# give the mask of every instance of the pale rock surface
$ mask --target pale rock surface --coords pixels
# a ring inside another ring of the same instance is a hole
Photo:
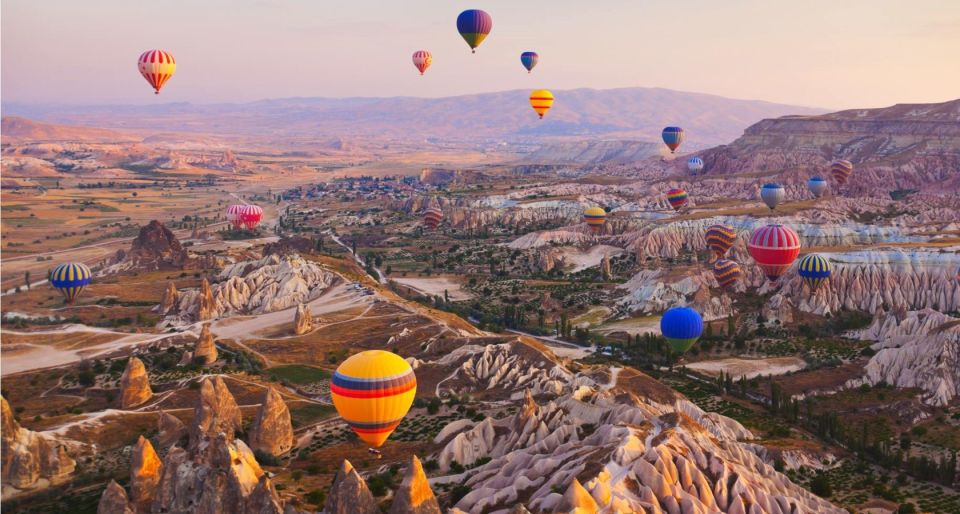
[[[173,282],[168,282],[167,286],[162,297],[158,311],[161,315],[165,315],[171,312],[178,305],[178,292]]]
[[[339,469],[325,503],[324,514],[376,514],[380,512],[377,503],[363,478],[359,475],[350,462],[345,459]]]
[[[131,357],[120,380],[120,404],[122,409],[129,409],[147,402],[152,396],[152,390],[150,386],[149,379],[145,366],[139,358],[135,357]]]
[[[294,333],[297,335],[302,335],[310,332],[313,328],[313,320],[312,315],[305,304],[301,303],[296,308],[294,319]]]
[[[210,324],[207,323],[202,326],[201,332],[195,346],[192,356],[193,359],[202,358],[204,365],[209,365],[214,363],[218,357],[218,352],[210,328]]]
[[[294,434],[290,414],[287,406],[278,392],[274,388],[269,388],[263,401],[249,430],[249,442],[252,449],[261,451],[276,456],[286,454],[294,445]]]
[[[115,480],[111,480],[104,491],[98,504],[97,514],[135,514],[134,510],[130,504],[125,490]]]
[[[439,504],[431,488],[418,456],[413,455],[408,466],[403,481],[394,495],[389,514],[441,514]]]
[[[200,395],[194,410],[194,414],[190,427],[191,449],[196,448],[207,439],[215,437],[221,433],[225,434],[227,440],[233,440],[235,431],[241,427],[242,421],[242,415],[235,399],[227,387],[221,376],[205,378],[201,384]]]
[[[35,488],[48,483],[56,484],[63,482],[74,472],[75,462],[67,453],[63,442],[59,440],[55,436],[29,430],[20,426],[6,398],[0,398],[0,416],[2,416],[2,446],[0,450],[2,457],[2,481],[5,501],[9,496],[7,486],[20,490]]]
[[[187,429],[183,422],[177,417],[165,412],[161,412],[158,421],[158,441],[161,448],[167,448],[177,443],[183,436],[187,434]]]
[[[185,307],[189,308],[190,306],[194,307],[196,314],[196,320],[204,321],[213,319],[217,317],[216,305],[208,278],[203,277],[198,293],[191,298],[192,301],[187,301],[186,295],[181,295],[181,303],[177,311],[184,311]]]

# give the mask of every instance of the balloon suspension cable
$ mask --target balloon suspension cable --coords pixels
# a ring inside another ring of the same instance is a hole
[[[155,90],[155,95],[159,95],[159,89],[157,90]]]
[[[476,52],[476,50],[474,49],[472,49],[472,53],[475,54]]]

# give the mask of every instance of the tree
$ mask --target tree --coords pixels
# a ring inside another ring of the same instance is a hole
[[[823,498],[829,498],[832,494],[832,487],[830,481],[826,475],[822,473],[820,473],[810,481],[810,491]]]
[[[31,287],[30,273],[29,271],[25,271],[25,282],[27,289],[30,289]]]

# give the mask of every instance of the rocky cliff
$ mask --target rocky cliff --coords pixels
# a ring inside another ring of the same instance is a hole
[[[323,513],[328,514],[376,514],[380,512],[376,502],[366,483],[348,460],[343,460],[335,478],[325,503]]]
[[[138,357],[131,357],[120,380],[120,404],[122,409],[129,409],[147,402],[152,396],[152,391],[145,365]]]
[[[302,335],[310,332],[313,328],[313,317],[306,305],[301,303],[297,307],[294,317],[294,333],[297,335]]]
[[[389,514],[441,514],[441,510],[418,457],[413,454],[407,467],[402,483],[395,493]]]
[[[142,227],[131,245],[129,251],[118,251],[116,258],[117,264],[111,268],[116,271],[121,270],[133,269],[150,271],[163,270],[180,270],[188,266],[189,260],[188,252],[180,243],[172,231],[157,220],[154,220]]]
[[[66,481],[75,470],[75,462],[68,454],[64,444],[55,436],[29,430],[20,426],[6,398],[0,398],[0,412],[2,429],[1,438],[3,499],[7,499],[18,494],[22,490],[41,488]]]
[[[209,323],[203,325],[202,329],[192,353],[192,359],[202,359],[202,365],[208,365],[214,363],[218,357],[218,353],[213,336],[211,332]]]
[[[240,429],[242,422],[242,416],[239,408],[222,377],[218,376],[211,378],[205,378],[201,384],[199,397],[194,409],[194,414],[189,428],[191,448],[195,448],[205,441],[222,433],[226,436],[226,441],[232,441],[236,430]]]
[[[275,389],[269,388],[263,402],[259,408],[255,418],[248,431],[248,439],[250,447],[255,450],[259,450],[271,455],[280,456],[289,452],[295,443],[290,413],[286,404],[280,395]]]

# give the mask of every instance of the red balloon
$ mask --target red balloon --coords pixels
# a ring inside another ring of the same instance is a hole
[[[788,270],[799,254],[801,245],[799,237],[796,232],[788,227],[777,224],[769,224],[754,231],[747,245],[748,250],[770,281],[774,282]]]

